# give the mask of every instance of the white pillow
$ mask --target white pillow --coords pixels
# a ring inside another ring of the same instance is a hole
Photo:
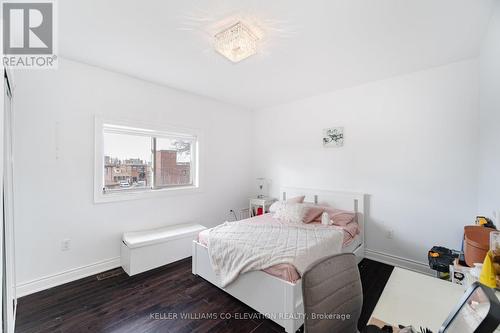
[[[272,213],[276,213],[277,210],[281,208],[281,206],[286,202],[282,201],[275,201],[269,208],[269,212]]]
[[[286,222],[297,223],[302,223],[306,210],[306,206],[302,204],[296,203],[289,203],[283,202],[277,209],[273,217],[281,220]]]
[[[305,196],[303,195],[301,196],[299,196],[291,198],[285,201],[277,201],[272,204],[269,209],[270,214],[271,213],[275,213],[283,204],[292,204],[296,203],[301,204],[304,202]]]

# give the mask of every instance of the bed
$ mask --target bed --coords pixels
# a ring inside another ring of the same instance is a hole
[[[264,316],[282,326],[289,333],[295,333],[304,321],[301,285],[300,279],[293,282],[287,280],[263,271],[252,271],[239,275],[235,281],[223,288],[219,278],[215,273],[211,265],[208,249],[202,242],[194,240],[193,247],[192,272],[208,281],[259,312]],[[359,226],[360,232],[350,244],[342,248],[342,252],[355,253],[358,262],[364,258],[365,238],[364,232],[365,228],[365,195],[361,193],[307,189],[285,187],[280,190],[284,199],[304,195],[306,202],[331,205],[336,208],[355,212]]]

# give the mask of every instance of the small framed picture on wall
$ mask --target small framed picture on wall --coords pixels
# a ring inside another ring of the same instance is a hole
[[[344,143],[344,128],[342,127],[331,127],[333,128],[328,128],[323,130],[323,146],[326,147],[342,147]]]

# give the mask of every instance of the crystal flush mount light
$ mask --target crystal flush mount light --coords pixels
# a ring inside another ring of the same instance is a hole
[[[238,22],[218,33],[214,37],[215,40],[214,44],[215,50],[233,62],[238,62],[248,57],[257,53],[257,45],[259,38],[256,32],[252,31],[248,26],[239,21]]]

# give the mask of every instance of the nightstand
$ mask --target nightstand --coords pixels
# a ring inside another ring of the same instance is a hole
[[[269,207],[276,201],[276,199],[268,197],[263,197],[265,198],[250,198],[249,201],[249,216],[252,217],[256,215],[257,214],[257,210],[259,207],[263,209],[263,213],[269,212],[268,211]]]

